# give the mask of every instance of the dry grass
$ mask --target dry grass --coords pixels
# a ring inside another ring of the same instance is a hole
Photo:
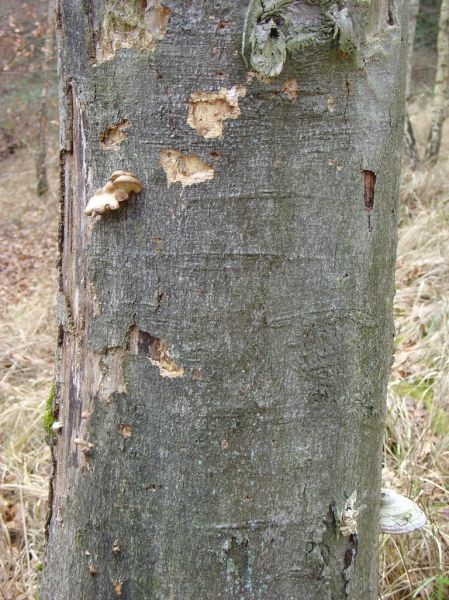
[[[24,153],[16,158],[12,157],[2,164],[5,174],[1,208],[2,267],[0,273],[2,310],[0,314],[0,598],[11,600],[34,599],[44,540],[43,525],[45,518],[49,470],[49,450],[45,443],[41,421],[53,374],[54,334],[54,303],[55,279],[54,266],[57,210],[55,192],[44,198],[36,199],[34,193],[35,181],[33,160]]]
[[[422,598],[436,600],[449,599],[449,439],[448,426],[449,356],[449,185],[445,179],[449,163],[442,160],[434,169],[405,173],[398,259],[396,304],[397,350],[389,391],[385,449],[384,479],[396,489],[419,499],[429,518],[426,528],[407,537],[382,536],[380,596],[385,600]],[[22,155],[8,161],[5,198],[17,198],[14,203],[3,201],[0,237],[6,238],[7,269],[0,272],[1,300],[7,305],[0,315],[0,597],[9,600],[35,599],[44,542],[43,537],[49,469],[49,452],[45,444],[41,420],[52,377],[54,342],[53,302],[55,283],[53,265],[56,231],[56,201],[54,192],[44,201],[34,201],[33,164]],[[417,98],[414,109],[419,118],[417,134],[422,144],[428,123],[422,98]],[[24,259],[16,258],[22,248]]]
[[[397,349],[389,389],[383,479],[397,490],[418,499],[428,515],[428,525],[422,530],[406,537],[381,536],[381,597],[385,600],[421,599],[443,600],[449,598],[449,395],[449,184],[446,178],[449,166],[447,146],[441,152],[442,160],[433,168],[424,168],[414,173],[405,171],[402,189],[402,209],[396,278],[397,290],[395,301],[396,342]],[[429,123],[425,100],[421,96],[411,108],[418,140],[422,151]],[[449,140],[449,131],[445,131],[445,140]]]

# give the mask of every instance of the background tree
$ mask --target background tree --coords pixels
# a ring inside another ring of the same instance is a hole
[[[420,0],[410,0],[409,7],[408,34],[408,47],[407,60],[406,83],[406,104],[409,104],[411,96],[412,75],[414,48],[417,20],[420,4]],[[419,157],[413,125],[410,118],[409,111],[406,112],[405,135],[405,148],[409,163],[412,169],[416,169],[419,161]]]
[[[448,0],[441,0],[439,23],[438,30],[437,53],[438,57],[433,96],[432,121],[425,155],[428,160],[433,163],[437,161],[441,143],[443,124],[446,116],[447,108],[447,102],[449,83],[449,4]]]
[[[48,0],[46,34],[45,45],[43,49],[44,55],[42,62],[42,71],[43,83],[41,95],[41,104],[39,114],[39,128],[37,138],[36,172],[37,182],[36,192],[39,197],[48,192],[49,188],[47,170],[48,131],[49,103],[49,96],[50,88],[53,77],[53,55],[54,37],[55,29],[54,24],[55,0]]]
[[[398,180],[404,122],[405,44],[403,3],[376,3],[349,8],[296,2],[242,3],[167,0],[81,3],[61,0],[58,13],[61,66],[62,149],[60,331],[53,415],[57,417],[47,564],[42,589],[42,599],[127,597],[132,598],[376,598],[377,550],[381,450],[386,384],[391,361],[393,276],[396,244]],[[92,218],[83,214],[88,199],[118,168],[133,172],[143,184],[143,193],[121,203],[117,211]],[[241,38],[248,69],[240,57]],[[348,512],[357,492],[356,512]]]

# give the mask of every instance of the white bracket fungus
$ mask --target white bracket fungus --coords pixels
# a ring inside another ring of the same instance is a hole
[[[119,170],[114,172],[109,180],[104,187],[97,190],[94,195],[89,201],[84,211],[86,215],[90,215],[94,216],[98,214],[102,215],[110,211],[117,210],[122,202],[128,200],[132,193],[138,194],[142,189],[142,185],[132,173]]]
[[[405,534],[422,527],[426,524],[426,517],[423,511],[419,508],[417,504],[410,499],[384,487],[381,491],[380,527],[381,533],[398,534]]]

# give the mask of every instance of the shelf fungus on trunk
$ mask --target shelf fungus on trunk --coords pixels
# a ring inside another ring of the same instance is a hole
[[[380,525],[380,530],[382,533],[397,534],[406,534],[416,529],[423,527],[426,523],[426,517],[423,511],[419,508],[417,504],[410,499],[391,490],[383,488],[381,492]]]
[[[113,173],[108,181],[103,188],[98,189],[88,203],[84,211],[86,215],[101,215],[119,208],[121,202],[128,200],[132,193],[138,194],[142,190],[142,186],[138,179],[132,173],[120,170]]]

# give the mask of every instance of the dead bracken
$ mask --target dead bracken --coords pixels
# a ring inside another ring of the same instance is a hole
[[[184,187],[199,184],[214,178],[214,168],[204,162],[195,155],[184,155],[179,151],[172,149],[168,149],[160,151],[160,163],[164,170],[167,178],[168,185],[179,182]]]
[[[223,130],[223,122],[228,119],[236,119],[240,114],[240,109],[238,105],[239,98],[244,97],[246,93],[246,87],[237,85],[228,90],[222,87],[218,92],[193,92],[189,101],[189,111],[187,119],[187,123],[200,134],[199,135],[205,138],[218,138],[222,136]]]

